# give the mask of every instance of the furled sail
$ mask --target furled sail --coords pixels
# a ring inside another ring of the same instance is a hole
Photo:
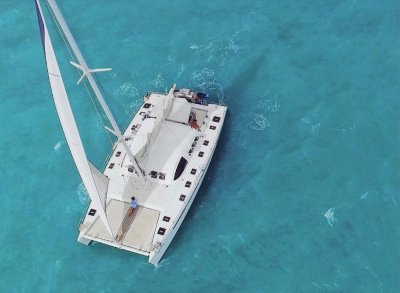
[[[56,109],[71,153],[80,175],[87,190],[90,198],[108,232],[114,239],[105,211],[105,194],[108,183],[108,178],[101,174],[87,159],[83,146],[70,105],[67,95],[62,77],[59,68],[54,50],[52,45],[39,1],[35,0],[38,19],[41,36],[50,84]]]

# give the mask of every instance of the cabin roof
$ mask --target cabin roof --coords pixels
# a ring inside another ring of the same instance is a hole
[[[162,125],[159,133],[153,144],[149,150],[148,158],[144,168],[148,174],[152,171],[160,172],[165,174],[165,182],[172,182],[177,165],[182,156],[187,157],[191,145],[197,132],[189,126],[174,122],[164,121]]]

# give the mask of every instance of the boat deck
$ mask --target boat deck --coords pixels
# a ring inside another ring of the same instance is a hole
[[[81,226],[78,241],[87,244],[92,240],[133,252],[148,256],[151,263],[156,264],[164,253],[186,215],[197,193],[208,167],[217,144],[225,116],[226,107],[215,104],[202,105],[190,103],[182,98],[173,98],[170,111],[167,115],[163,109],[167,95],[153,93],[145,97],[143,106],[130,122],[124,133],[126,143],[134,154],[138,164],[146,175],[146,180],[141,179],[132,167],[132,163],[121,143],[117,143],[114,147],[106,168],[104,174],[108,179],[106,198],[106,214],[113,236],[109,234],[103,221],[96,212],[97,207],[91,204]],[[127,215],[131,196],[136,196],[139,206],[131,216]],[[187,121],[193,114],[198,122],[198,130],[191,127]]]
[[[146,252],[150,252],[152,249],[152,245],[154,233],[161,212],[141,206],[138,206],[130,216],[128,212],[129,208],[129,203],[116,200],[111,200],[107,206],[107,215],[113,233],[117,239],[118,245]],[[87,230],[86,235],[95,239],[101,239],[105,241],[112,241],[111,237],[105,228],[100,218],[97,218],[91,226]]]

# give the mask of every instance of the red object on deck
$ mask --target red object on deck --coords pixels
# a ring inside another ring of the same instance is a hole
[[[200,128],[198,124],[197,125],[197,120],[192,120],[190,123],[191,128],[193,128],[199,131],[200,131]]]

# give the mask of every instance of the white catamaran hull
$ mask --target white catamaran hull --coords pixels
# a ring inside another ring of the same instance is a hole
[[[77,240],[88,245],[92,240],[140,254],[148,256],[150,263],[157,264],[163,256],[183,221],[192,204],[204,178],[206,172],[209,166],[219,138],[226,113],[226,107],[218,105],[211,105],[205,106],[196,105],[193,107],[206,109],[208,107],[214,109],[205,120],[200,132],[191,130],[189,126],[186,126],[189,130],[194,135],[194,139],[198,138],[196,147],[188,158],[187,166],[179,179],[169,185],[156,185],[154,181],[152,183],[155,187],[153,192],[146,198],[140,199],[141,192],[145,192],[139,188],[130,190],[127,194],[135,194],[139,199],[140,209],[149,209],[159,212],[154,228],[150,223],[146,230],[150,230],[151,244],[146,246],[146,237],[141,241],[137,241],[137,238],[130,239],[125,239],[117,244],[113,243],[111,238],[107,236],[103,227],[99,225],[100,221],[87,213],[86,217],[82,220],[83,228]],[[115,164],[112,170],[106,169],[105,174],[109,175],[111,182],[113,179],[112,171],[118,174],[119,170],[113,170],[119,167],[118,161],[115,161],[115,156],[119,151],[118,145],[114,150],[108,165]],[[112,185],[108,192],[110,202],[115,201],[124,201],[123,196],[124,192],[118,193],[121,195],[114,195]],[[111,224],[113,234],[118,234],[127,218],[122,218],[116,225]],[[128,235],[136,229],[135,223],[140,220],[141,215],[139,213],[124,233]],[[139,121],[142,121],[138,113],[129,125],[125,135],[129,135],[129,129]],[[108,212],[112,214],[112,209],[121,211],[121,206],[112,206],[112,203],[108,205]],[[212,117],[220,117],[219,123],[212,121]],[[169,207],[162,200],[162,198],[168,198]],[[124,191],[129,190],[129,184],[125,184]],[[182,153],[190,151],[191,145]],[[196,175],[192,174],[193,169],[196,169]],[[162,193],[158,191],[157,187],[161,187]],[[164,221],[164,217],[168,217],[168,222]],[[146,130],[145,125],[140,130]],[[187,187],[188,182],[193,184]],[[160,234],[160,229],[165,231]],[[163,135],[162,129],[159,135]],[[88,207],[89,213],[92,207]],[[150,182],[155,179],[149,178]],[[119,213],[124,214],[126,210]],[[186,197],[182,200],[182,195]],[[124,205],[128,206],[127,201]],[[158,93],[157,96],[163,96]]]
[[[78,241],[87,245],[94,241],[149,257],[149,262],[155,265],[160,261],[186,216],[201,185],[214,153],[226,115],[227,108],[223,105],[208,103],[204,100],[208,95],[184,89],[177,90],[175,84],[167,94],[150,93],[145,96],[143,105],[133,117],[125,131],[121,132],[92,75],[95,72],[106,71],[110,69],[89,69],[55,1],[47,0],[49,8],[71,48],[77,60],[69,62],[83,72],[78,84],[84,79],[93,90],[112,128],[105,128],[117,138],[104,171],[100,171],[87,158],[70,105],[39,1],[35,0],[43,46],[50,83],[57,112],[70,150],[91,202],[80,223]],[[131,196],[136,196],[138,207],[130,209]]]
[[[198,183],[193,193],[190,197],[190,199],[181,215],[178,218],[178,222],[176,223],[168,234],[164,239],[158,250],[151,252],[149,258],[149,262],[153,264],[153,265],[157,265],[166,251],[185,218],[195,198],[204,178],[207,171],[216,148],[216,143],[212,150],[206,166]],[[219,132],[217,137],[216,142],[218,141],[220,133]]]

